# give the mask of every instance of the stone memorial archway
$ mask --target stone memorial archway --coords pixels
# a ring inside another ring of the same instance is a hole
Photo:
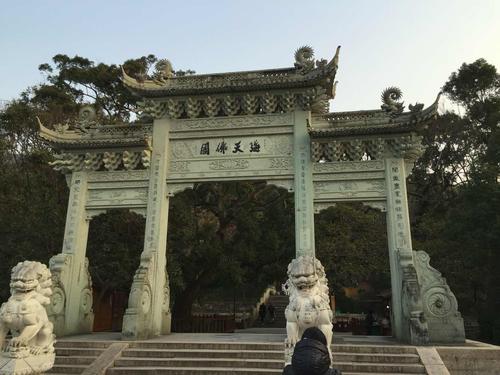
[[[121,125],[103,125],[98,123],[94,110],[87,106],[82,109],[79,121],[73,127],[59,126],[49,129],[40,123],[40,135],[61,152],[51,165],[66,175],[70,191],[64,241],[62,252],[51,259],[50,266],[54,279],[54,295],[49,313],[58,335],[90,332],[93,322],[91,283],[85,254],[89,219],[112,208],[126,208],[145,216],[146,224],[144,246],[139,267],[135,274],[124,319],[123,335],[128,338],[148,338],[170,332],[169,286],[166,271],[166,248],[169,198],[177,192],[206,181],[262,180],[295,192],[296,256],[315,256],[314,227],[314,212],[339,202],[359,201],[387,212],[387,225],[391,274],[394,335],[399,339],[414,343],[464,340],[463,325],[454,295],[438,272],[430,267],[426,253],[415,253],[412,249],[405,180],[422,148],[416,130],[437,114],[437,101],[427,108],[420,104],[409,106],[410,111],[404,112],[398,88],[384,90],[382,110],[328,113],[329,102],[335,95],[339,48],[332,60],[314,60],[309,46],[296,51],[294,68],[200,75],[175,76],[169,62],[164,61],[152,79],[136,79],[123,72],[123,84],[140,97],[143,116],[139,122]]]

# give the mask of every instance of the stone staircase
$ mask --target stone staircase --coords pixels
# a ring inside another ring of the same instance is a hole
[[[267,304],[272,304],[275,310],[275,318],[274,322],[269,321],[269,316],[267,316],[264,324],[261,324],[259,319],[256,320],[254,326],[257,327],[277,328],[281,328],[286,326],[285,310],[288,304],[289,300],[288,296],[284,295],[273,295],[268,298]]]
[[[69,341],[61,340],[56,343],[56,356],[54,368],[45,373],[70,374],[80,374],[104,352],[113,341]]]
[[[122,351],[121,355],[107,371],[108,375],[160,374],[181,375],[224,375],[237,374],[242,375],[281,374],[283,367],[283,345],[279,343],[225,342],[172,342],[147,341],[143,342],[130,342],[128,348]],[[392,374],[396,375],[425,374],[425,370],[414,347],[390,345],[359,345],[333,345],[334,366],[342,371],[344,375]],[[70,374],[81,374],[96,357],[102,353],[111,342],[91,342],[63,341],[57,344],[56,366],[49,373]]]

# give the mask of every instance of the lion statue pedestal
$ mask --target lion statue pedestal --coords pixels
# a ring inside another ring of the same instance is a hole
[[[333,333],[333,314],[330,306],[329,291],[325,271],[320,261],[310,256],[299,256],[289,264],[287,273],[288,277],[287,281],[283,286],[283,290],[289,297],[289,303],[285,311],[287,335],[285,343],[285,364],[290,363],[295,345],[301,338],[304,331],[310,327],[318,327],[323,333],[327,340],[327,346],[330,352],[331,358],[331,345]]]
[[[51,273],[47,267],[39,262],[26,261],[18,263],[12,270],[10,287],[12,296],[0,308],[0,375],[18,375],[39,374],[52,368],[55,360],[53,326],[49,320],[44,305],[50,304],[51,286]],[[6,336],[10,332],[12,336],[11,340],[6,340]]]

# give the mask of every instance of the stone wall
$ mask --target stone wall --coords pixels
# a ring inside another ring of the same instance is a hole
[[[438,347],[436,348],[451,375],[498,375],[500,371],[500,347],[491,345],[492,346],[465,348],[467,347]]]

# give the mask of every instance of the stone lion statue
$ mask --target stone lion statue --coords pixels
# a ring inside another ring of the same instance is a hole
[[[289,303],[285,311],[285,315],[287,322],[287,338],[285,344],[290,357],[296,343],[300,340],[304,331],[308,328],[314,326],[319,328],[324,334],[327,340],[329,351],[332,340],[333,330],[333,326],[332,322],[333,316],[330,306],[329,291],[325,272],[324,268],[319,260],[310,256],[299,256],[289,264],[287,273],[288,279],[283,286],[283,290],[289,297]]]
[[[44,306],[50,304],[51,288],[52,283],[50,270],[40,262],[25,261],[19,263],[12,269],[10,286],[11,296],[6,303],[2,304],[0,308],[0,345],[2,352],[0,356],[0,369],[4,367],[8,361],[16,361],[21,362],[24,358],[27,366],[23,369],[22,362],[9,366],[16,369],[15,374],[26,374],[43,372],[51,368],[54,362],[54,344],[53,325],[49,320]],[[6,340],[6,336],[10,332],[12,336],[11,340]]]

